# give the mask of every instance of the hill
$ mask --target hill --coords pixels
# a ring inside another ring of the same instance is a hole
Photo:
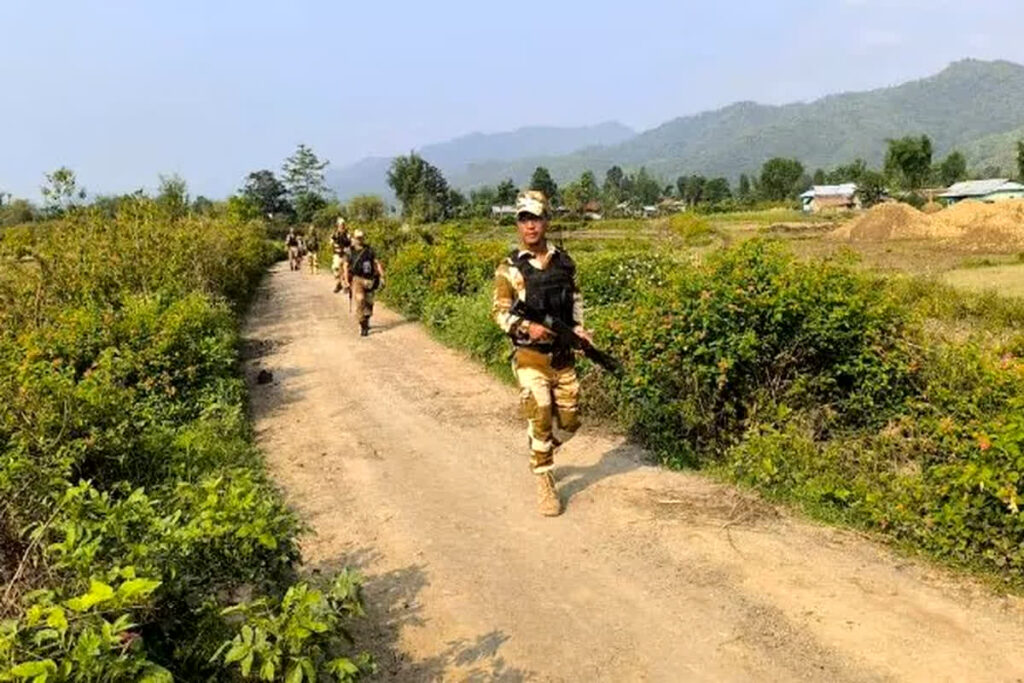
[[[491,134],[473,133],[446,142],[428,145],[418,150],[423,157],[438,167],[449,177],[464,175],[471,163],[486,160],[502,164],[526,157],[542,157],[568,154],[590,147],[614,145],[634,136],[635,132],[619,122],[607,122],[596,125],[581,127],[524,127],[514,131]],[[362,193],[390,194],[386,181],[386,173],[391,161],[391,157],[368,157],[346,167],[327,171],[327,184],[343,198]]]
[[[451,181],[458,186],[471,186],[510,176],[522,182],[537,165],[547,165],[558,181],[572,178],[588,168],[602,174],[611,164],[633,167],[645,166],[668,181],[685,172],[734,177],[757,171],[765,160],[774,156],[798,157],[808,169],[832,167],[861,157],[873,164],[881,164],[888,137],[925,133],[932,137],[939,155],[959,147],[972,151],[968,158],[981,169],[1005,140],[991,138],[1024,127],[1024,66],[1004,61],[962,60],[929,78],[865,92],[831,95],[812,102],[772,106],[743,101],[715,111],[674,119],[620,144],[559,157],[522,159],[513,164],[479,163]]]
[[[614,164],[633,169],[644,166],[668,182],[687,172],[734,179],[741,173],[757,173],[764,161],[774,156],[798,157],[809,170],[832,167],[860,157],[880,166],[888,139],[909,134],[929,134],[939,156],[959,147],[966,154],[973,169],[1000,166],[1005,174],[1015,172],[1013,142],[1024,134],[1024,66],[1005,61],[965,60],[955,62],[934,76],[872,91],[830,95],[815,101],[775,106],[742,101],[717,110],[677,118],[635,136],[618,123],[579,129],[530,128],[496,135],[469,135],[446,143],[424,147],[420,153],[443,170],[453,186],[465,189],[511,178],[523,185],[537,165],[547,166],[559,183],[571,180],[588,168],[601,175]],[[386,191],[384,179],[389,159],[368,159],[329,175],[329,181],[342,197],[358,191]]]

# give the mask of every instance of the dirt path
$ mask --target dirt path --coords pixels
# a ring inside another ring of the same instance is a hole
[[[1020,681],[1024,675],[1024,606],[895,554],[855,534],[811,525],[694,475],[670,472],[643,464],[644,453],[613,436],[588,427],[563,449],[557,472],[568,512],[555,520],[536,515],[533,482],[526,468],[524,429],[513,416],[516,392],[430,339],[421,327],[381,309],[372,336],[360,340],[343,295],[332,295],[327,277],[288,272],[287,266],[275,268],[260,293],[247,327],[250,378],[262,367],[274,372],[273,384],[252,387],[256,429],[274,476],[315,532],[303,543],[306,562],[315,572],[354,564],[366,574],[369,615],[357,629],[361,645],[377,652],[383,681],[678,681],[821,680]]]

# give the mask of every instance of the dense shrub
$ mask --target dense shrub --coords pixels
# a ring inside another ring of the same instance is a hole
[[[1024,338],[1015,330],[1024,319],[1020,305],[997,297],[966,295],[928,281],[912,279],[886,280],[863,274],[842,260],[800,262],[778,244],[754,240],[715,253],[701,260],[648,250],[576,252],[581,284],[588,302],[588,325],[596,329],[598,342],[620,356],[627,369],[620,381],[596,374],[584,363],[585,380],[599,399],[588,404],[610,410],[630,432],[670,465],[703,467],[800,505],[817,516],[875,530],[954,563],[979,567],[1024,586],[1024,517],[1019,509],[1024,458]],[[493,245],[485,262],[458,264],[458,259],[482,259],[467,243],[443,246],[419,241],[400,247],[392,261],[392,281],[406,282],[389,293],[405,310],[419,316],[445,342],[464,349],[493,368],[503,367],[507,344],[489,318],[489,279],[451,276],[493,268],[502,245]]]
[[[265,476],[245,415],[245,387],[237,372],[237,315],[276,249],[268,246],[261,226],[220,219],[170,218],[154,203],[141,199],[124,203],[115,219],[85,209],[59,221],[4,235],[0,247],[0,576],[4,579],[0,603],[0,680],[180,680],[245,678],[315,680],[318,671],[346,681],[368,666],[364,660],[344,659],[341,646],[326,636],[295,637],[294,619],[331,625],[354,610],[358,581],[331,589],[330,597],[303,584],[292,585],[300,526]],[[259,628],[263,630],[259,655],[221,656]]]

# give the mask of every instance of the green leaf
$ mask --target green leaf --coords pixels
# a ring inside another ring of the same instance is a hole
[[[130,601],[140,597],[147,597],[162,584],[160,581],[141,578],[124,581],[117,589],[117,597],[123,602]]]
[[[302,667],[298,663],[294,663],[290,668],[285,679],[286,683],[302,683],[304,677],[304,673]]]
[[[136,683],[173,683],[174,679],[173,675],[166,669],[160,666],[154,664],[150,664],[145,668]]]
[[[68,627],[68,625],[64,608],[56,607],[51,609],[50,613],[47,618],[46,622],[48,626],[56,630],[63,636]]]
[[[109,585],[93,579],[90,582],[90,588],[88,593],[71,599],[66,602],[67,606],[74,611],[79,612],[83,612],[98,604],[111,600],[115,595],[114,589]]]
[[[224,658],[225,663],[230,664],[241,660],[249,653],[250,649],[248,646],[240,642],[233,645]]]
[[[16,676],[27,678],[32,677],[45,676],[57,673],[57,667],[55,663],[52,659],[42,660],[22,663],[15,666],[9,672]]]
[[[250,649],[242,660],[241,665],[241,670],[243,677],[248,677],[250,673],[252,665],[254,661],[254,654]]]

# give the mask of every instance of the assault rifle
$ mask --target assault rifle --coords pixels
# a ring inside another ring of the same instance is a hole
[[[514,315],[518,316],[528,321],[540,324],[554,333],[559,343],[572,348],[579,348],[587,358],[614,375],[619,375],[622,371],[621,364],[612,356],[598,349],[587,339],[579,335],[567,324],[561,320],[528,305],[523,300],[516,300],[509,311]]]

